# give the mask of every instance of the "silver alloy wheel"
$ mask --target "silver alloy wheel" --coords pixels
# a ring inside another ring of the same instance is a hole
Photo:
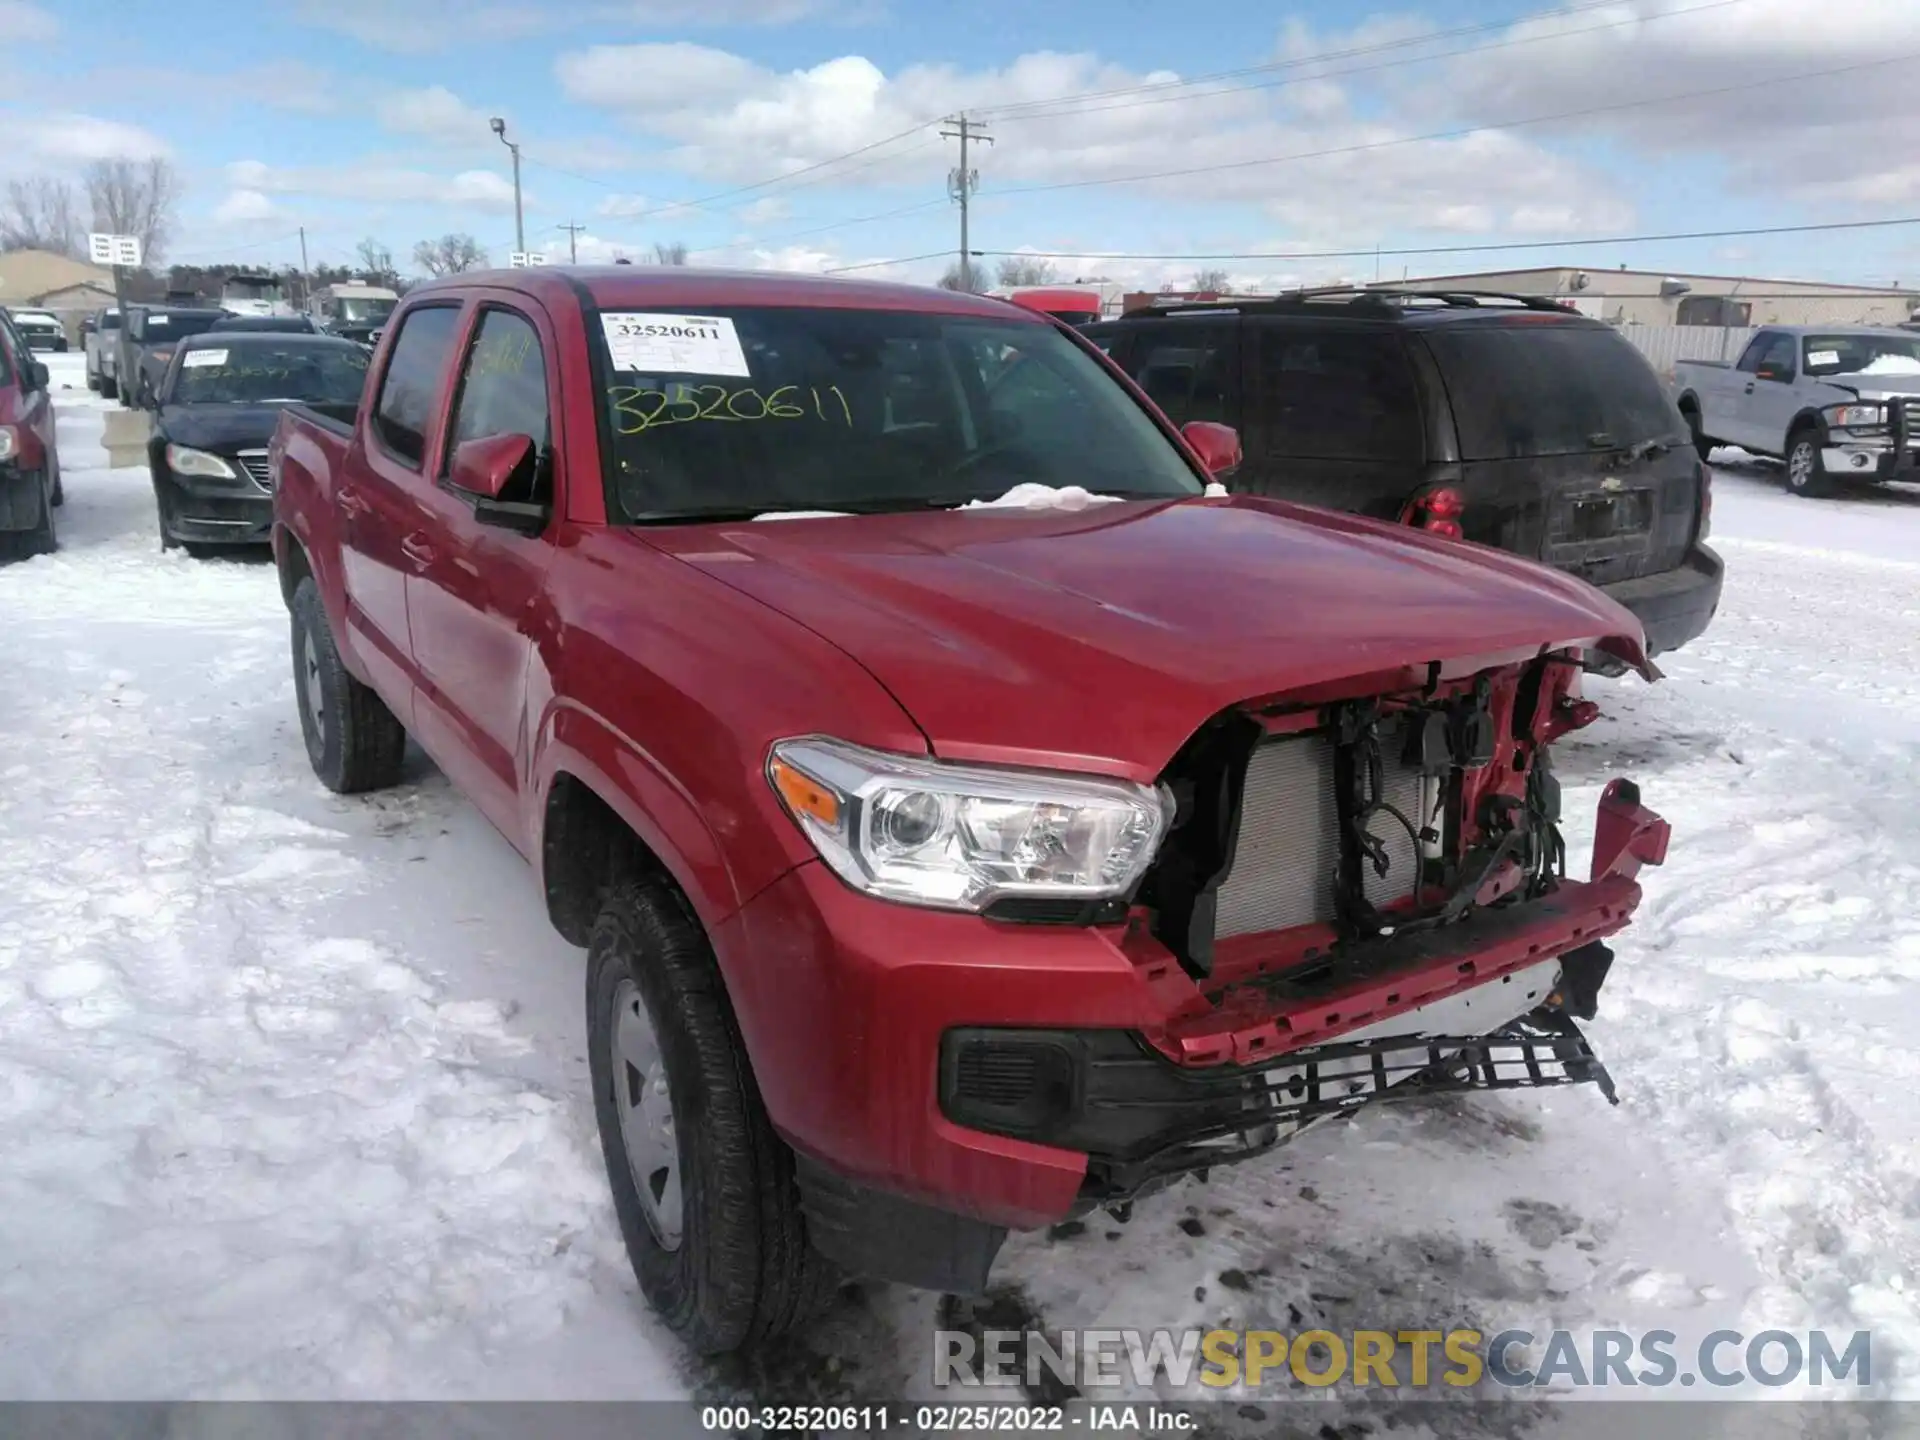
[[[326,720],[325,701],[316,646],[313,635],[310,630],[303,636],[302,665],[305,681],[304,700],[315,738],[324,750],[326,734]]]
[[[1811,441],[1802,441],[1793,448],[1788,458],[1788,481],[1793,489],[1804,489],[1813,477],[1816,460],[1815,447]]]
[[[623,1145],[646,1222],[662,1250],[677,1251],[682,1239],[682,1187],[672,1098],[657,1034],[637,984],[625,979],[617,986],[612,1007],[611,1057]]]

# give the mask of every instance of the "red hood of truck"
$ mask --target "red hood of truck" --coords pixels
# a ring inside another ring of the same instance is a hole
[[[1627,610],[1577,579],[1491,549],[1438,540],[1403,528],[1247,496],[1223,500],[1113,503],[1078,513],[993,509],[775,521],[630,532],[801,623],[848,653],[892,693],[943,757],[1077,767],[1151,780],[1204,721],[1234,704],[1362,677],[1422,683],[1432,662],[1445,662],[1449,674],[1572,645],[1599,646],[1651,677],[1639,624]]]

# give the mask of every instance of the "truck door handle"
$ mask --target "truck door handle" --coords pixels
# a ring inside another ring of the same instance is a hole
[[[370,508],[368,502],[361,498],[356,490],[350,487],[342,487],[338,493],[336,502],[340,510],[350,518],[355,518],[366,513]]]
[[[436,551],[417,533],[404,538],[400,546],[402,553],[417,569],[424,570],[434,562]]]

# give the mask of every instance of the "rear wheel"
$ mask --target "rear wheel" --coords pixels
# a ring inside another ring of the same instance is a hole
[[[86,387],[90,392],[99,393],[101,389],[101,377],[90,367],[86,367],[85,372]]]
[[[703,1353],[722,1353],[790,1330],[823,1305],[835,1280],[833,1268],[812,1248],[799,1207],[791,1153],[771,1129],[709,943],[680,895],[662,879],[621,881],[608,894],[590,936],[587,987],[589,1058],[595,1105],[616,1212],[633,1269],[646,1299],[690,1346]]]
[[[1809,427],[1802,427],[1789,436],[1785,457],[1786,479],[1789,492],[1810,498],[1820,498],[1834,493],[1834,480],[1825,469],[1818,432]]]
[[[357,793],[389,787],[399,780],[406,739],[405,729],[376,693],[348,673],[339,657],[315,583],[310,578],[301,580],[293,599],[291,629],[294,676],[302,729],[311,765],[323,784],[337,793]]]

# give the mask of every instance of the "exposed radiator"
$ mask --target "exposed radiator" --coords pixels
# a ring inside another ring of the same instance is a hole
[[[1261,744],[1249,760],[1234,864],[1217,894],[1215,936],[1223,938],[1333,920],[1340,849],[1332,739],[1323,732],[1277,739]],[[1393,817],[1380,812],[1371,819],[1368,829],[1383,842],[1390,864],[1386,876],[1377,876],[1369,865],[1363,873],[1364,893],[1371,904],[1380,908],[1413,895],[1419,866],[1415,842]],[[1401,737],[1397,726],[1382,726],[1380,738],[1384,764],[1384,799],[1418,828],[1429,818],[1421,815],[1421,776],[1401,762]]]

